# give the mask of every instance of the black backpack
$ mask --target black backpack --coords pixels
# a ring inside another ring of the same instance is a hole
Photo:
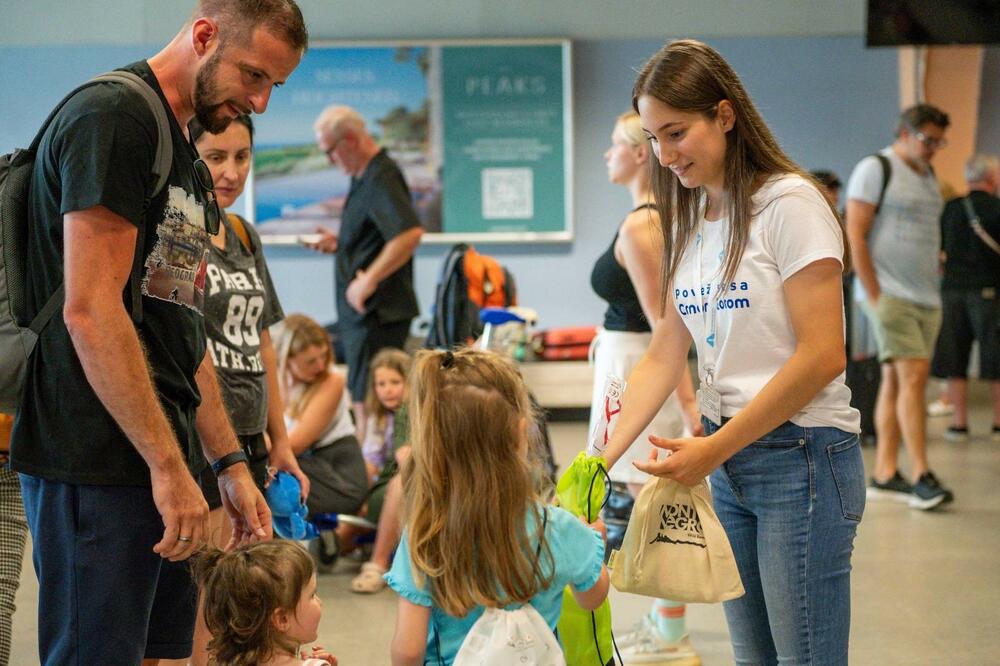
[[[484,329],[479,317],[481,308],[489,306],[506,307],[518,304],[514,277],[492,257],[480,254],[468,244],[458,243],[451,248],[445,257],[431,310],[430,328],[426,343],[426,347],[448,349],[467,344],[479,337]]]
[[[159,135],[153,172],[157,179],[154,189],[146,198],[144,209],[163,188],[169,175],[173,157],[169,120],[159,96],[141,77],[129,71],[114,71],[94,78],[73,90],[55,107],[41,127],[28,149],[17,149],[0,157],[0,310],[0,411],[13,414],[20,400],[28,360],[39,335],[56,311],[62,307],[65,295],[62,283],[39,312],[33,315],[27,311],[27,294],[28,280],[26,262],[30,212],[29,194],[36,155],[43,136],[58,112],[76,93],[98,82],[119,82],[142,96],[157,120]],[[132,320],[138,324],[141,320],[140,276],[145,229],[140,225],[130,283]]]

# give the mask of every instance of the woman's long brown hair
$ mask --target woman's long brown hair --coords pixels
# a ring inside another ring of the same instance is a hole
[[[718,52],[705,44],[694,40],[678,40],[667,44],[645,64],[639,73],[633,88],[633,108],[638,112],[638,100],[644,96],[652,97],[679,111],[697,113],[714,120],[720,102],[728,99],[735,113],[735,125],[726,135],[726,144],[723,206],[729,217],[729,236],[726,243],[722,284],[728,284],[735,275],[748,240],[752,218],[761,211],[754,209],[753,195],[772,175],[795,174],[809,181],[821,192],[819,183],[786,155],[769,129],[734,71]],[[663,231],[664,243],[664,260],[661,275],[661,309],[665,307],[677,268],[701,219],[702,187],[686,189],[670,170],[650,159],[650,180]],[[833,214],[843,227],[840,214],[830,205]],[[848,267],[847,245],[845,241],[844,268]]]
[[[451,616],[462,617],[476,606],[499,607],[526,602],[551,583],[552,555],[544,536],[542,510],[528,456],[526,426],[532,417],[530,401],[519,374],[510,362],[494,353],[464,350],[455,352],[420,351],[415,359],[410,381],[411,456],[404,470],[405,521],[410,555],[418,579],[425,582],[436,606]],[[532,513],[539,546],[533,546],[526,517]]]

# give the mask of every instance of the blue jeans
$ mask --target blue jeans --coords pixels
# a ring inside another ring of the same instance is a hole
[[[847,664],[850,622],[850,574],[853,543],[865,506],[864,471],[858,436],[830,427],[803,428],[788,422],[741,450],[710,475],[714,507],[731,543],[746,592],[742,598],[725,602],[724,606],[737,664],[767,665],[772,664]],[[705,421],[706,435],[720,429]]]

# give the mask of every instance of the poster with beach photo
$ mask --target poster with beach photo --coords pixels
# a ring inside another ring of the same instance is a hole
[[[426,201],[436,197],[440,187],[430,136],[427,47],[382,46],[378,47],[312,47],[280,94],[272,96],[267,113],[257,118],[252,193],[253,220],[264,242],[298,242],[321,226],[337,231],[351,179],[328,161],[315,145],[313,123],[322,110],[332,104],[352,106],[366,119],[371,133],[400,165],[414,195],[416,207],[426,225]]]
[[[568,240],[572,238],[569,43],[563,39],[538,41],[428,42],[381,45],[314,45],[279,94],[272,96],[267,113],[258,117],[252,182],[248,189],[249,209],[264,243],[299,243],[312,239],[319,226],[337,232],[351,181],[316,148],[312,123],[328,105],[346,105],[355,108],[367,121],[369,131],[400,166],[410,188],[415,209],[427,233],[424,242]]]

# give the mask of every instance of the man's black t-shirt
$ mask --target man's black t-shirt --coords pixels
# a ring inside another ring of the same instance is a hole
[[[1000,288],[1000,256],[983,242],[973,231],[961,197],[946,203],[941,218],[941,229],[942,249],[946,256],[942,286],[943,290],[973,290],[987,288]],[[972,203],[984,230],[1000,244],[1000,199],[983,191],[971,191]]]
[[[142,320],[138,330],[161,404],[177,435],[183,453],[193,473],[206,465],[194,427],[195,410],[201,401],[194,375],[206,351],[202,308],[208,236],[204,228],[204,208],[192,165],[196,156],[175,119],[148,64],[143,61],[124,68],[142,76],[159,95],[170,120],[174,159],[167,183],[143,213],[144,200],[155,185],[152,167],[159,134],[154,116],[139,95],[119,83],[96,83],[73,97],[58,114],[40,144],[31,189],[32,225],[28,254],[29,306],[36,312],[64,280],[64,214],[101,205],[144,230],[142,281]],[[30,360],[23,399],[12,438],[12,466],[17,471],[52,480],[79,484],[149,485],[149,468],[97,397],[87,380],[60,311],[44,329]],[[129,286],[122,297],[129,306]]]
[[[401,233],[421,224],[413,208],[409,189],[397,164],[382,149],[370,162],[361,176],[352,180],[351,189],[343,211],[336,260],[337,302],[339,322],[349,325],[360,323],[365,317],[352,308],[346,298],[346,290],[357,271],[368,267],[389,241]],[[412,319],[419,311],[413,284],[412,258],[381,282],[366,304],[367,312],[380,324],[394,323]]]

